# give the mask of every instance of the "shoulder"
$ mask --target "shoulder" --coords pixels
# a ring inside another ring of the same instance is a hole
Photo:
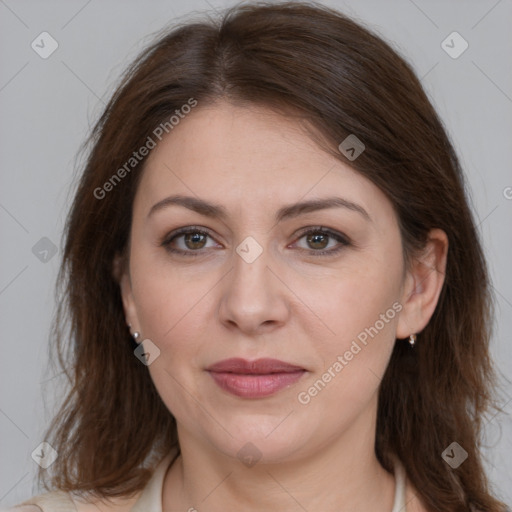
[[[41,512],[42,510],[39,506],[35,505],[17,505],[7,509],[1,509],[0,512]]]
[[[76,497],[73,501],[76,512],[129,512],[139,498],[139,492],[134,498],[120,498],[112,499],[107,502],[99,499],[92,501],[84,502],[86,501],[79,501]]]
[[[129,512],[137,500],[139,495],[132,498],[122,498],[112,499],[107,502],[99,499],[88,501],[84,501],[65,492],[59,491],[54,491],[34,496],[27,500],[19,504],[7,509],[1,509],[0,512],[101,512]]]
[[[170,464],[175,460],[178,451],[174,448],[169,454],[161,459],[147,484],[145,488],[128,497],[127,496],[107,499],[93,498],[86,499],[64,491],[58,490],[51,491],[31,497],[31,498],[8,509],[0,509],[0,512],[130,512],[139,499],[144,497],[144,493],[148,493],[149,488],[154,495],[153,499],[157,494],[161,495],[163,477]]]

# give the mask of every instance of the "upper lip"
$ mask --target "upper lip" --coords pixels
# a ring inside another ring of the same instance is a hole
[[[302,367],[288,363],[275,359],[267,358],[263,358],[250,361],[240,358],[232,358],[220,361],[208,367],[207,370],[214,372],[227,372],[241,374],[259,374],[282,373],[287,373],[304,370]]]

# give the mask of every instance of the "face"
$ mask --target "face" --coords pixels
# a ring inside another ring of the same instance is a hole
[[[178,422],[178,434],[233,458],[249,441],[266,461],[291,460],[317,451],[343,438],[360,443],[361,432],[370,432],[375,415],[378,388],[394,345],[404,288],[404,272],[400,233],[392,204],[377,187],[342,162],[321,151],[294,121],[265,109],[220,103],[206,107],[198,106],[156,146],[148,158],[134,201],[128,268],[120,283],[127,320],[141,334],[150,353],[155,345],[161,353],[147,368],[161,397]],[[230,358],[246,359],[246,366],[230,366],[210,372],[212,365]],[[251,361],[269,357],[292,366],[250,366]]]

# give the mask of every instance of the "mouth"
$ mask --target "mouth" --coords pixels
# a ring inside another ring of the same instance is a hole
[[[250,361],[239,358],[233,358],[218,362],[206,369],[220,388],[236,396],[246,398],[261,398],[273,395],[279,391],[294,384],[306,373],[306,369],[299,366],[274,359],[261,359]]]

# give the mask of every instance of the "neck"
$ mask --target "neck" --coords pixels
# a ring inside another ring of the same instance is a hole
[[[235,458],[225,456],[185,431],[179,429],[181,454],[169,470],[164,480],[163,501],[163,510],[172,510],[222,512],[239,508],[247,512],[278,510],[284,512],[302,510],[320,510],[342,512],[361,512],[369,510],[387,512],[392,510],[395,488],[394,477],[382,468],[374,453],[375,421],[369,422],[367,417],[362,417],[340,436],[326,441],[321,447],[317,445],[303,456],[292,461],[266,464],[260,462],[248,468]]]

